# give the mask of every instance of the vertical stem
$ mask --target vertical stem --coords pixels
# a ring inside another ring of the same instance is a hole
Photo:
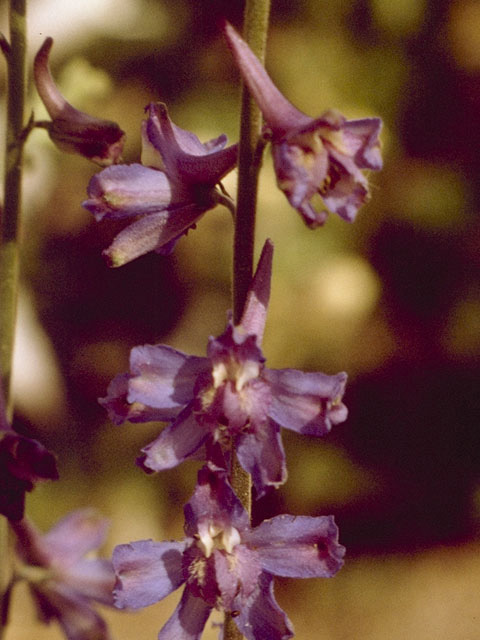
[[[238,184],[237,209],[235,225],[233,277],[233,304],[234,322],[239,323],[242,314],[247,292],[251,282],[253,270],[255,219],[258,179],[261,158],[258,158],[257,147],[261,133],[262,117],[261,112],[243,83],[242,89],[238,173],[239,171]],[[264,62],[269,15],[270,0],[247,0],[245,9],[243,37],[260,60]]]
[[[255,219],[259,169],[261,157],[256,153],[261,134],[262,118],[261,113],[244,84],[242,90],[238,172],[239,176],[234,238],[233,267],[233,315],[235,324],[239,323],[242,315],[247,293],[253,274]],[[243,37],[260,60],[264,62],[270,7],[270,0],[246,0],[244,19]],[[251,516],[251,478],[240,465],[234,451],[230,476],[231,486]],[[242,636],[231,614],[225,613],[224,640],[240,640]]]
[[[13,404],[11,390],[11,380],[19,272],[19,256],[18,231],[21,206],[21,189],[25,84],[26,30],[26,0],[10,0],[9,9],[10,42],[8,47],[1,47],[7,59],[8,87],[6,126],[4,193],[3,211],[0,216],[0,359],[1,385],[5,398],[6,420],[11,423],[13,411]],[[0,638],[2,637],[8,618],[10,571],[7,521],[0,515]]]
[[[10,0],[10,45],[7,57],[8,85],[8,94],[6,124],[5,170],[4,183],[4,207],[0,221],[0,359],[2,386],[6,404],[7,420],[11,422],[13,411],[13,404],[11,394],[11,380],[19,271],[19,242],[18,238],[21,203],[21,190],[24,112],[26,35],[26,0]]]

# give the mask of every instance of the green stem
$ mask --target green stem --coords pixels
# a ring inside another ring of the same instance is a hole
[[[26,0],[10,0],[10,45],[7,58],[8,86],[4,187],[4,207],[0,222],[0,357],[2,383],[8,422],[12,419],[13,405],[10,391],[16,314],[19,267],[19,222],[21,206],[21,191],[24,114],[26,36]]]
[[[22,154],[25,138],[23,132],[24,120],[26,37],[26,0],[10,0],[9,9],[10,43],[1,47],[7,61],[8,93],[7,105],[4,189],[3,211],[0,218],[0,358],[1,384],[5,399],[7,421],[11,423],[13,412],[13,404],[11,390],[11,380],[19,272],[19,223],[21,204]],[[0,639],[6,625],[8,610],[10,574],[9,554],[6,520],[0,516],[0,610],[1,620]]]
[[[259,169],[261,162],[261,153],[258,153],[261,135],[262,114],[243,84],[242,89],[238,173],[239,171],[235,225],[233,261],[233,316],[235,325],[239,323],[242,315],[248,289],[251,283],[253,272],[255,221]],[[260,60],[264,61],[270,9],[270,0],[246,0],[244,19],[243,37]],[[230,479],[233,489],[251,516],[251,477],[240,465],[234,451]],[[225,617],[224,640],[240,640],[242,636],[237,627],[231,614],[227,613]]]

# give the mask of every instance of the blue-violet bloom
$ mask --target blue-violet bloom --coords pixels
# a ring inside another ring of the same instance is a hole
[[[198,482],[191,500],[184,508],[186,537],[181,541],[156,542],[145,540],[117,546],[113,554],[113,563],[117,578],[114,594],[116,607],[137,609],[156,603],[184,584],[183,595],[175,611],[158,635],[158,640],[199,640],[209,615],[214,608],[230,612],[240,632],[249,640],[286,640],[293,636],[293,628],[287,616],[275,600],[273,592],[273,575],[297,578],[331,577],[342,567],[345,550],[338,542],[338,529],[332,516],[309,517],[305,516],[279,515],[250,529],[248,515],[226,480],[226,473],[206,466],[198,473]]]
[[[39,618],[46,623],[56,619],[60,624],[68,640],[109,640],[110,636],[104,621],[94,608],[93,603],[113,606],[113,590],[115,579],[113,568],[110,560],[91,557],[91,553],[97,549],[104,541],[109,523],[91,510],[87,509],[73,512],[61,520],[47,533],[43,535],[26,519],[12,525],[17,537],[17,549],[18,560],[16,570],[16,578],[26,579],[36,603]]]
[[[259,60],[240,36],[230,24],[226,24],[225,32],[228,43],[244,81],[263,114],[266,124],[266,135],[271,139],[273,160],[278,186],[284,193],[293,208],[297,209],[309,227],[314,228],[324,224],[328,214],[326,210],[316,211],[310,201],[316,193],[320,194],[326,209],[337,214],[348,222],[353,222],[359,208],[369,197],[368,182],[363,170],[381,170],[382,161],[378,136],[383,122],[378,118],[348,120],[336,110],[329,110],[317,118],[311,118],[294,107],[275,86]]]
[[[88,198],[82,205],[95,215],[97,221],[105,219],[135,219],[135,221],[118,234],[111,245],[104,253],[112,266],[120,266],[151,251],[165,254],[170,253],[180,237],[188,232],[204,213],[221,203],[233,211],[233,204],[229,197],[217,187],[223,177],[235,167],[237,159],[237,144],[225,148],[227,139],[224,134],[206,143],[201,143],[195,135],[175,125],[170,119],[165,105],[161,103],[152,103],[147,107],[148,117],[142,124],[142,164],[120,165],[109,167],[93,177],[88,186]]]
[[[68,103],[57,87],[51,75],[48,60],[53,43],[53,39],[48,36],[36,55],[34,62],[34,78],[36,87],[42,101],[49,114],[51,121],[34,123],[38,126],[46,128],[51,139],[62,151],[79,154],[101,166],[108,166],[120,161],[125,139],[125,134],[116,122],[97,118],[78,110]]]
[[[233,443],[240,464],[252,477],[259,497],[268,486],[279,486],[286,481],[285,455],[280,434],[281,426],[306,435],[323,436],[334,425],[346,419],[347,409],[341,402],[347,378],[345,372],[330,376],[323,373],[303,372],[292,369],[273,370],[266,368],[261,346],[270,291],[273,244],[266,240],[250,289],[241,322],[237,327],[230,320],[224,333],[218,338],[210,338],[207,349],[207,357],[190,356],[165,345],[147,345],[133,348],[130,358],[130,372],[116,377],[109,386],[107,397],[101,400],[115,423],[157,421],[172,421],[154,441],[145,447],[139,461],[147,471],[159,471],[174,467],[186,459],[198,455],[202,446],[207,448],[206,459],[220,460],[211,453],[220,447],[227,455]]]

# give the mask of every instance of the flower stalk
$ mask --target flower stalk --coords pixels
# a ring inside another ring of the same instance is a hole
[[[0,354],[2,386],[5,395],[7,420],[11,421],[13,411],[12,400],[10,391],[17,299],[19,268],[19,224],[21,204],[22,154],[25,140],[24,129],[25,65],[26,43],[26,0],[10,0],[10,42],[7,55],[8,87],[5,158],[4,193],[3,211],[0,220]]]
[[[22,156],[24,140],[24,108],[26,77],[25,69],[26,49],[26,0],[9,0],[9,19],[10,41],[3,40],[2,51],[7,61],[7,112],[6,119],[4,193],[3,210],[0,215],[0,360],[1,384],[5,398],[7,420],[11,421],[13,410],[13,404],[11,392],[11,381],[19,272],[19,242],[18,237],[21,206]],[[8,616],[10,566],[8,561],[9,551],[7,529],[7,521],[2,517],[0,523],[0,607],[1,619],[0,638],[2,637]]]
[[[256,205],[259,171],[261,163],[261,154],[258,150],[261,143],[262,114],[245,85],[242,83],[240,134],[238,165],[238,182],[233,255],[233,319],[235,324],[240,322],[253,273],[254,242]],[[244,19],[243,36],[260,60],[264,61],[271,0],[246,0]],[[251,478],[240,465],[234,451],[230,473],[230,485],[251,517]],[[230,613],[225,613],[224,640],[239,640],[242,636]]]

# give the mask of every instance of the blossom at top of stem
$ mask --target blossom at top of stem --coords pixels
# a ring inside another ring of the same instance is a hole
[[[205,457],[227,468],[231,449],[235,447],[240,464],[251,475],[259,497],[270,486],[278,487],[286,481],[285,455],[280,434],[281,427],[309,435],[322,436],[334,425],[346,420],[347,410],[342,401],[347,376],[344,372],[331,376],[325,374],[287,369],[275,370],[266,368],[261,346],[269,300],[273,245],[267,239],[248,293],[245,307],[240,324],[235,327],[230,319],[224,333],[216,338],[210,338],[207,348],[207,357],[190,356],[165,345],[147,345],[134,348],[130,355],[130,373],[118,375],[109,386],[107,397],[101,400],[113,421],[119,424],[125,421],[142,422],[158,420],[171,422],[155,440],[144,448],[139,462],[146,471],[159,471],[174,467],[186,459],[200,454],[205,446]]]
[[[108,527],[108,522],[89,509],[73,512],[61,520],[47,533],[43,535],[26,519],[12,525],[17,537],[17,545],[16,550],[19,561],[16,568],[16,577],[25,579],[28,583],[36,604],[39,617],[44,622],[55,620],[60,624],[68,640],[109,640],[110,636],[105,623],[93,607],[94,603],[113,606],[113,597],[112,592],[115,580],[112,564],[110,560],[92,557],[92,553],[104,542]]]
[[[224,28],[227,41],[244,81],[263,114],[266,124],[266,135],[271,139],[274,167],[279,188],[283,191],[291,205],[299,212],[308,226],[314,228],[323,224],[329,214],[326,210],[316,211],[310,201],[316,193],[320,194],[326,209],[337,214],[348,222],[353,222],[360,206],[369,199],[368,182],[363,170],[379,170],[382,166],[379,138],[382,123],[379,118],[348,120],[336,110],[329,110],[317,118],[311,118],[292,105],[275,86],[259,60],[232,26],[228,22]]]
[[[51,48],[54,40],[48,36],[35,56],[34,65],[34,79],[37,90],[43,103],[49,114],[51,121],[39,125],[45,126],[52,141],[63,151],[79,154],[101,166],[108,166],[120,161],[125,139],[125,134],[116,122],[97,118],[76,109],[67,101],[57,88],[50,72],[48,60]]]
[[[178,127],[170,119],[165,104],[152,102],[147,108],[148,117],[142,124],[142,164],[120,165],[109,167],[93,177],[88,186],[88,199],[81,204],[94,214],[97,220],[138,218],[117,235],[112,244],[104,253],[112,266],[120,266],[152,250],[164,254],[170,253],[181,236],[187,233],[204,213],[221,203],[232,210],[233,204],[229,197],[216,186],[226,174],[234,168],[237,160],[237,145],[226,147],[226,135],[222,136],[203,144],[194,134]]]
[[[0,514],[12,521],[17,521],[24,517],[25,493],[32,491],[36,483],[46,480],[58,480],[58,474],[55,456],[36,440],[26,437],[15,432],[8,423],[6,415],[2,390],[0,388]]]
[[[197,485],[190,501],[185,507],[185,538],[177,542],[157,542],[145,540],[117,546],[113,554],[113,563],[117,578],[114,594],[116,607],[139,609],[159,601],[181,586],[185,585],[180,603],[159,634],[159,640],[199,640],[210,612],[214,609],[230,612],[239,630],[249,640],[286,640],[293,636],[293,628],[285,613],[276,602],[273,592],[273,575],[297,578],[332,577],[343,565],[344,547],[338,543],[338,529],[332,516],[315,517],[279,515],[252,529],[246,512],[228,482],[225,472],[210,465],[199,470]]]

